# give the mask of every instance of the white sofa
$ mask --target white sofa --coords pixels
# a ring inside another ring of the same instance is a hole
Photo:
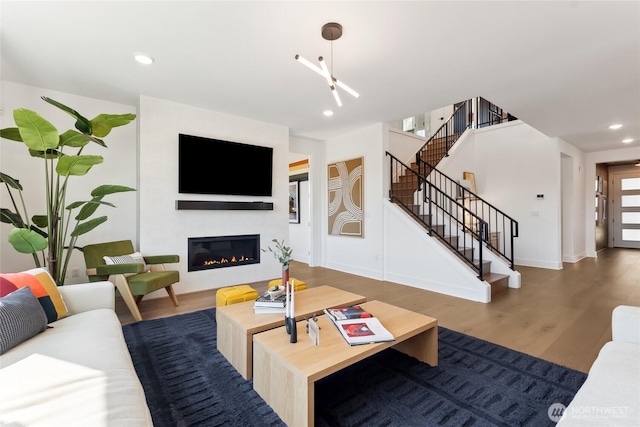
[[[114,311],[114,286],[109,282],[95,282],[83,284],[62,286],[58,288],[71,315],[51,323],[52,327],[19,344],[0,355],[0,426],[153,426],[143,389],[136,373],[123,336],[122,327]]]
[[[612,340],[604,345],[589,372],[586,380],[564,412],[557,425],[562,427],[573,426],[640,426],[640,307],[618,306],[612,312]]]

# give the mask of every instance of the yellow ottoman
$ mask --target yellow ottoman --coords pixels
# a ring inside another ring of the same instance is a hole
[[[236,286],[226,287],[218,289],[216,293],[216,307],[217,307],[255,300],[259,296],[257,291],[248,285],[238,285]]]
[[[307,289],[307,284],[304,282],[300,280],[293,278],[288,279],[294,281],[294,289],[295,291]],[[270,288],[274,286],[278,286],[282,284],[282,278],[278,278],[280,279],[275,279],[270,281],[268,284],[268,288]]]

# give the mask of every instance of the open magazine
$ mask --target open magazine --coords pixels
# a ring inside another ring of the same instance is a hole
[[[355,345],[389,341],[395,341],[394,337],[382,324],[378,319],[358,306],[344,307],[334,309],[325,309],[324,312],[334,323],[345,340],[350,345]],[[340,312],[344,318],[338,318]],[[355,316],[352,318],[347,318],[347,316]]]
[[[360,318],[369,318],[374,317],[372,314],[362,309],[360,305],[352,305],[354,306],[343,307],[329,308],[324,310],[325,314],[333,320],[342,320]]]

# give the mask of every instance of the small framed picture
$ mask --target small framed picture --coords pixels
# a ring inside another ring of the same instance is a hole
[[[293,181],[289,183],[289,223],[300,223],[299,193],[299,181]]]

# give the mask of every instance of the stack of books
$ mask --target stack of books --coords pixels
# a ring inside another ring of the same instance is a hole
[[[282,295],[272,299],[269,295],[263,295],[257,298],[254,303],[254,314],[262,314],[285,313],[286,299],[285,301],[286,295]]]
[[[325,309],[324,312],[327,316],[335,325],[345,340],[350,345],[354,345],[374,343],[379,342],[394,341],[395,337],[384,327],[378,319],[358,305]]]

